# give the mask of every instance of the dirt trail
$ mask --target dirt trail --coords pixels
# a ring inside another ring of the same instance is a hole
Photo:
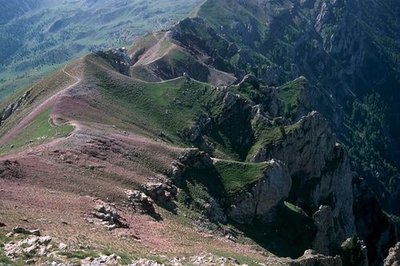
[[[0,139],[0,146],[4,145],[13,137],[17,135],[27,126],[39,115],[47,109],[51,107],[60,96],[64,94],[69,90],[81,82],[81,78],[72,75],[65,70],[66,66],[61,70],[65,74],[74,79],[76,81],[70,85],[59,91],[44,101],[36,107],[25,117],[14,127],[6,134]]]
[[[176,45],[175,44],[171,44],[171,46],[166,49],[161,55],[160,53],[162,46],[163,42],[167,39],[168,32],[167,32],[160,38],[159,38],[156,44],[146,51],[134,65],[134,66],[141,65],[146,65],[151,63],[161,58],[166,54],[176,47]]]

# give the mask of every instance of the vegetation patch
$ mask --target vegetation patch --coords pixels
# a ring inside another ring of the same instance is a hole
[[[245,163],[233,161],[227,161],[217,160],[214,165],[219,178],[228,196],[232,196],[243,191],[243,189],[259,180],[264,177],[264,173],[268,167],[268,165],[266,162],[260,163]]]
[[[14,149],[18,149],[24,147],[28,145],[35,145],[43,143],[51,139],[66,137],[73,131],[74,127],[68,124],[58,125],[53,124],[52,120],[50,116],[51,112],[51,109],[48,109],[39,115],[18,135],[7,145],[9,146],[4,146],[0,149],[0,153],[4,154],[13,150]]]
[[[296,79],[285,84],[279,87],[278,88],[278,94],[279,98],[283,101],[284,105],[285,115],[287,117],[292,117],[296,115],[299,104],[299,99],[301,92],[304,88],[307,82],[307,80],[303,77],[299,77],[301,78]]]

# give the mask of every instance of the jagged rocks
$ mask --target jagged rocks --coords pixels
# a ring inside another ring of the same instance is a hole
[[[29,100],[31,95],[31,91],[29,90],[27,91],[13,103],[9,105],[4,109],[0,112],[0,125],[2,125],[12,114],[18,110],[21,106],[22,105]]]
[[[334,223],[338,225],[335,233],[337,241],[336,245],[339,246],[342,241],[354,234],[355,230],[353,210],[351,202],[353,202],[352,182],[353,176],[347,156],[342,146],[336,143],[336,137],[332,132],[327,121],[317,112],[311,112],[297,123],[289,127],[280,141],[268,144],[261,148],[252,159],[256,162],[267,160],[273,158],[278,159],[286,164],[292,177],[293,183],[292,189],[289,196],[290,200],[310,214],[318,211],[319,206],[324,205],[329,206],[332,210]]]
[[[312,250],[306,250],[303,256],[292,262],[288,265],[295,266],[312,266],[316,265],[325,266],[342,266],[342,262],[340,256],[331,257],[322,255]]]
[[[385,260],[384,261],[384,266],[400,266],[400,242],[393,247],[391,249],[390,247],[389,254]]]
[[[146,214],[152,217],[157,220],[161,220],[161,216],[156,210],[154,205],[154,201],[148,196],[144,193],[140,191],[136,190],[130,190],[132,191],[127,191],[128,201],[127,203],[129,207],[133,208],[135,211],[141,214]]]
[[[259,162],[274,158],[278,159],[286,163],[292,176],[298,172],[303,172],[316,177],[321,176],[322,169],[327,161],[331,158],[331,153],[335,145],[336,139],[329,126],[327,121],[317,112],[313,112],[304,117],[297,123],[293,127],[293,132],[286,132],[286,136],[280,143],[274,143],[270,146],[261,148],[254,157],[253,160]]]
[[[177,205],[175,204],[174,199],[176,198],[178,191],[177,187],[173,185],[171,180],[168,179],[163,182],[153,183],[147,183],[142,186],[142,189],[147,196],[151,197],[151,199],[155,201],[158,205],[174,213],[176,213],[177,209]]]
[[[219,203],[218,201],[211,197],[210,197],[209,201],[205,206],[205,211],[206,209],[208,219],[212,222],[216,223],[220,223],[225,224],[227,221],[227,217],[223,209]]]
[[[17,242],[10,242],[4,246],[4,250],[6,255],[11,258],[17,258],[25,254],[27,257],[46,256],[53,247],[49,245],[52,240],[52,238],[48,236],[41,237],[35,236],[31,236],[30,238],[24,239]]]
[[[108,255],[110,256],[105,255],[95,258],[87,258],[81,261],[80,265],[83,266],[94,266],[105,265],[109,266],[116,265],[120,265],[120,260],[122,259],[118,256],[114,254]]]
[[[95,211],[93,214],[93,216],[101,221],[106,226],[108,230],[113,230],[117,228],[128,228],[129,226],[125,220],[125,219],[120,216],[115,209],[112,208],[101,204],[100,204],[95,207]]]
[[[129,76],[130,72],[130,68],[132,61],[132,59],[127,52],[126,48],[122,47],[122,48],[111,49],[106,51],[99,51],[95,54],[103,58],[111,64],[116,70],[122,74]]]
[[[288,196],[291,186],[291,179],[288,170],[284,164],[275,160],[268,161],[269,166],[265,172],[264,177],[257,182],[252,188],[234,198],[232,201],[233,203],[230,208],[229,212],[229,216],[235,221],[242,224],[249,224],[257,220],[265,220],[270,211],[280,203]]]
[[[313,219],[315,224],[317,228],[317,233],[315,238],[313,242],[313,248],[320,253],[325,254],[329,254],[332,247],[337,246],[339,241],[336,239],[336,235],[334,217],[331,208],[328,206],[320,206],[318,211],[313,214]]]

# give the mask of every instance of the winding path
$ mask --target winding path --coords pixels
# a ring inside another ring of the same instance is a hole
[[[55,94],[48,98],[37,106],[25,117],[14,127],[6,134],[0,139],[0,146],[4,145],[14,136],[18,134],[27,126],[39,115],[47,109],[51,107],[59,97],[75,86],[81,82],[81,78],[74,76],[66,71],[66,65],[62,70],[63,73],[70,77],[76,81],[74,83],[55,93]]]

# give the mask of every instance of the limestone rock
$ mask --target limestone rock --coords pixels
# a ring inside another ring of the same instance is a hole
[[[264,177],[257,182],[252,188],[236,197],[232,201],[233,203],[230,208],[229,212],[229,216],[238,223],[245,224],[252,223],[255,219],[264,220],[271,210],[284,200],[288,196],[291,186],[291,179],[288,170],[284,164],[275,160],[268,161],[269,166],[265,172]]]
[[[81,260],[81,265],[84,266],[98,266],[102,265],[109,266],[116,265],[120,265],[119,260],[120,262],[121,258],[114,254],[112,254],[109,256],[104,255],[96,258],[87,258],[83,260]]]
[[[161,220],[161,216],[160,215],[156,210],[154,205],[154,201],[148,196],[144,193],[140,191],[136,190],[127,191],[128,200],[127,203],[129,207],[131,207],[137,212],[141,214],[146,214],[152,217],[157,220]]]
[[[4,246],[4,250],[6,255],[11,258],[16,258],[25,255],[32,257],[39,256],[46,256],[52,248],[49,244],[52,240],[52,238],[48,236],[41,237],[35,236],[30,237],[19,241],[15,243],[11,242]]]
[[[174,199],[176,198],[178,191],[177,187],[173,185],[171,180],[167,179],[163,182],[151,183],[147,183],[142,186],[144,193],[157,203],[159,205],[174,213],[176,213],[177,209],[177,205],[175,204]]]
[[[290,131],[286,132],[280,141],[266,145],[259,150],[254,157],[252,161],[259,162],[274,158],[280,160],[286,164],[293,179],[294,203],[302,208],[311,212],[317,212],[320,205],[325,205],[331,208],[334,221],[339,227],[335,231],[337,242],[337,247],[348,237],[354,234],[355,230],[355,224],[352,206],[353,198],[352,184],[353,174],[350,168],[349,160],[342,146],[336,143],[336,137],[332,132],[327,120],[322,117],[318,112],[312,112],[296,123]]]
[[[385,260],[384,261],[384,266],[400,266],[400,242],[398,242],[395,247],[390,248],[389,253],[389,254]]]
[[[95,207],[95,212],[93,212],[93,216],[98,219],[101,220],[108,230],[112,230],[118,228],[128,228],[129,226],[125,220],[125,219],[120,216],[116,210],[108,206],[101,204],[100,204]]]
[[[313,242],[313,248],[320,253],[325,254],[330,254],[330,247],[333,245],[337,245],[338,241],[336,237],[335,227],[333,214],[331,208],[328,206],[320,206],[319,210],[313,214],[314,222],[317,228],[317,234]]]
[[[361,240],[357,237],[353,237],[346,239],[341,246],[341,256],[343,261],[345,265],[349,265],[366,266],[370,265],[368,259],[367,248],[363,240]]]
[[[342,262],[340,256],[331,257],[322,255],[312,250],[306,250],[303,256],[289,264],[289,265],[296,266],[311,266],[315,265],[326,266],[342,266]]]

